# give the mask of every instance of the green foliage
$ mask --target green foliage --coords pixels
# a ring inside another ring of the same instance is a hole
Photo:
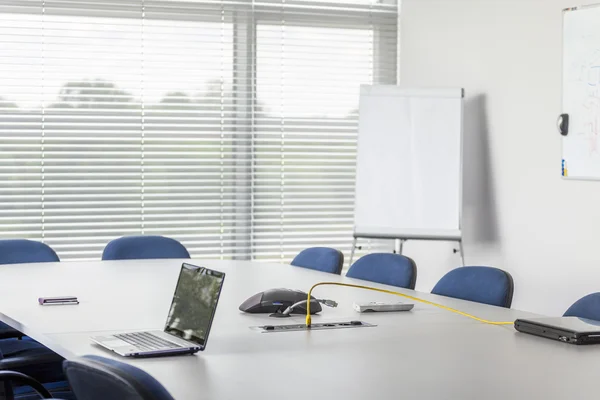
[[[7,102],[4,98],[0,97],[0,110],[5,109],[18,109],[18,107],[16,103],[8,101]]]
[[[86,109],[111,109],[116,107],[123,108],[138,108],[139,106],[133,99],[131,94],[118,88],[115,84],[102,80],[91,80],[77,81],[66,83],[61,89],[58,96],[58,101],[50,105],[49,108]]]

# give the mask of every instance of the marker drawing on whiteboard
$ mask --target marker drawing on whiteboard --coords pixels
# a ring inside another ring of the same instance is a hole
[[[562,163],[562,176],[564,177],[568,177],[568,170],[567,163],[563,158]]]

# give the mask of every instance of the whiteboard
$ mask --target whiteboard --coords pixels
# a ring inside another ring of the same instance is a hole
[[[403,89],[396,86],[362,86],[360,99],[355,212],[355,237],[367,237],[457,240],[461,238],[460,221],[462,194],[462,123],[463,89]]]
[[[569,134],[562,139],[562,174],[564,178],[585,179],[600,179],[600,144],[598,137],[600,130],[600,7],[596,6],[583,7],[564,10],[563,18],[563,113],[569,114]]]

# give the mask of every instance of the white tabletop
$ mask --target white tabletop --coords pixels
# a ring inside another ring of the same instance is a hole
[[[265,334],[250,330],[250,326],[303,322],[303,317],[276,320],[265,315],[242,314],[238,305],[251,295],[270,288],[285,287],[307,291],[312,284],[322,281],[335,281],[364,284],[365,282],[290,266],[234,261],[190,261],[195,264],[223,271],[227,276],[206,350],[196,355],[149,359],[121,358],[91,343],[88,337],[99,334],[144,329],[163,329],[182,260],[153,260],[149,261],[94,262],[12,265],[0,267],[0,319],[21,330],[67,358],[90,354],[116,358],[142,368],[158,379],[176,399],[323,399],[334,398],[359,399],[407,399],[597,398],[596,372],[600,366],[600,346],[575,346],[518,333],[510,326],[491,326],[427,305],[417,304],[411,312],[359,314],[352,310],[352,302],[379,300],[388,301],[403,300],[395,296],[349,288],[326,286],[315,289],[315,297],[335,299],[340,304],[337,309],[325,308],[313,321],[358,319],[379,325],[371,328]],[[509,321],[531,314],[405,290],[400,291],[438,302],[487,319]],[[81,305],[43,307],[36,304],[39,296],[78,295]],[[390,289],[387,285],[367,284]]]

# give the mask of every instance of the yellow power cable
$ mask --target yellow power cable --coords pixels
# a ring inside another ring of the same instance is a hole
[[[344,286],[375,291],[399,296],[418,302],[434,306],[448,311],[453,312],[486,324],[495,325],[511,325],[515,322],[499,322],[486,320],[458,310],[436,303],[426,300],[421,299],[408,295],[393,291],[366,286],[342,283],[330,282],[321,282],[312,286],[308,293],[307,302],[306,326],[311,327],[311,316],[310,312],[311,298],[311,294],[314,289],[319,286],[326,285]]]

